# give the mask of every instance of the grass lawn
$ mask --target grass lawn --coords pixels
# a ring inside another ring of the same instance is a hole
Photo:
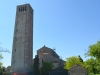
[[[91,75],[100,75],[100,74],[88,74]]]

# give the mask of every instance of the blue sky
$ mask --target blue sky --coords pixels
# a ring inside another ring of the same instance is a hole
[[[16,6],[19,5],[23,4],[30,3],[32,7],[34,10],[34,26],[33,43],[34,43],[33,48],[33,56],[37,55],[36,54],[36,50],[37,50],[43,46],[45,45],[50,48],[56,48],[56,52],[65,60],[67,58],[71,56],[76,56],[80,55],[83,59],[83,60],[87,60],[86,59],[84,56],[85,53],[88,48],[88,46],[95,43],[99,40],[100,40],[100,0],[11,0],[1,0],[0,3],[0,44],[1,47],[9,49],[11,52],[12,50],[12,46],[14,29],[15,21],[16,10]],[[11,64],[11,53],[2,53],[2,54],[4,58],[1,60],[0,61],[2,61],[4,66],[12,65]]]

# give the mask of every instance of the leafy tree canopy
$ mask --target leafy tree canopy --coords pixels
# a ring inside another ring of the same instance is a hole
[[[3,59],[2,54],[0,54],[0,59]],[[2,66],[2,64],[4,63],[0,62],[0,66]]]
[[[33,63],[34,67],[33,65],[33,71],[35,75],[39,75],[39,59],[38,55],[36,55],[34,61],[34,65]]]
[[[46,74],[53,69],[53,64],[50,62],[43,62],[42,65],[41,70],[40,68],[41,74]]]
[[[95,74],[100,72],[100,64],[98,60],[94,58],[91,58],[89,59],[84,62],[84,66],[88,71],[90,73],[94,73]]]
[[[9,74],[11,69],[11,66],[7,66],[6,69],[6,73]]]
[[[5,68],[6,67],[0,66],[0,75],[6,75]]]
[[[78,57],[80,62],[83,62],[83,60],[80,55]]]
[[[2,54],[0,54],[0,59],[3,59]]]
[[[64,68],[69,70],[70,68],[77,64],[82,65],[83,67],[83,63],[79,60],[79,57],[75,56],[71,56],[73,57],[66,58],[66,62]]]
[[[87,53],[84,54],[87,56],[89,56],[94,57],[98,59],[100,59],[100,41],[97,41],[97,43],[89,46],[89,51],[88,49]]]

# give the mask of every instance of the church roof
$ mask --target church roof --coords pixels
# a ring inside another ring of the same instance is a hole
[[[50,48],[45,46],[45,44],[43,47],[37,50],[38,51],[42,49],[45,49],[54,50]]]
[[[37,52],[40,51],[46,50],[53,51],[55,53],[54,49],[52,49],[48,47],[47,47],[44,45],[43,47],[37,50]]]
[[[73,69],[77,69],[75,68],[80,67],[86,71],[87,71],[87,69],[78,64],[76,65],[75,65],[69,69],[69,71]]]
[[[40,53],[49,53],[57,55],[59,58],[58,54],[53,50],[55,49],[52,49],[48,47],[47,47],[44,45],[43,47],[37,50],[37,54]]]

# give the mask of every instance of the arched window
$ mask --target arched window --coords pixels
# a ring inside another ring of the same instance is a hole
[[[22,6],[21,8],[21,13],[22,11]]]
[[[30,13],[33,14],[32,10],[30,8]]]
[[[18,10],[20,13],[20,8]]]
[[[17,40],[17,38],[15,37],[16,42]]]
[[[15,64],[15,59],[14,62]]]
[[[15,31],[18,32],[18,29]]]
[[[22,7],[23,9],[24,12],[24,7]]]
[[[25,6],[25,10],[26,12],[26,8]]]
[[[16,49],[15,50],[16,52]]]

